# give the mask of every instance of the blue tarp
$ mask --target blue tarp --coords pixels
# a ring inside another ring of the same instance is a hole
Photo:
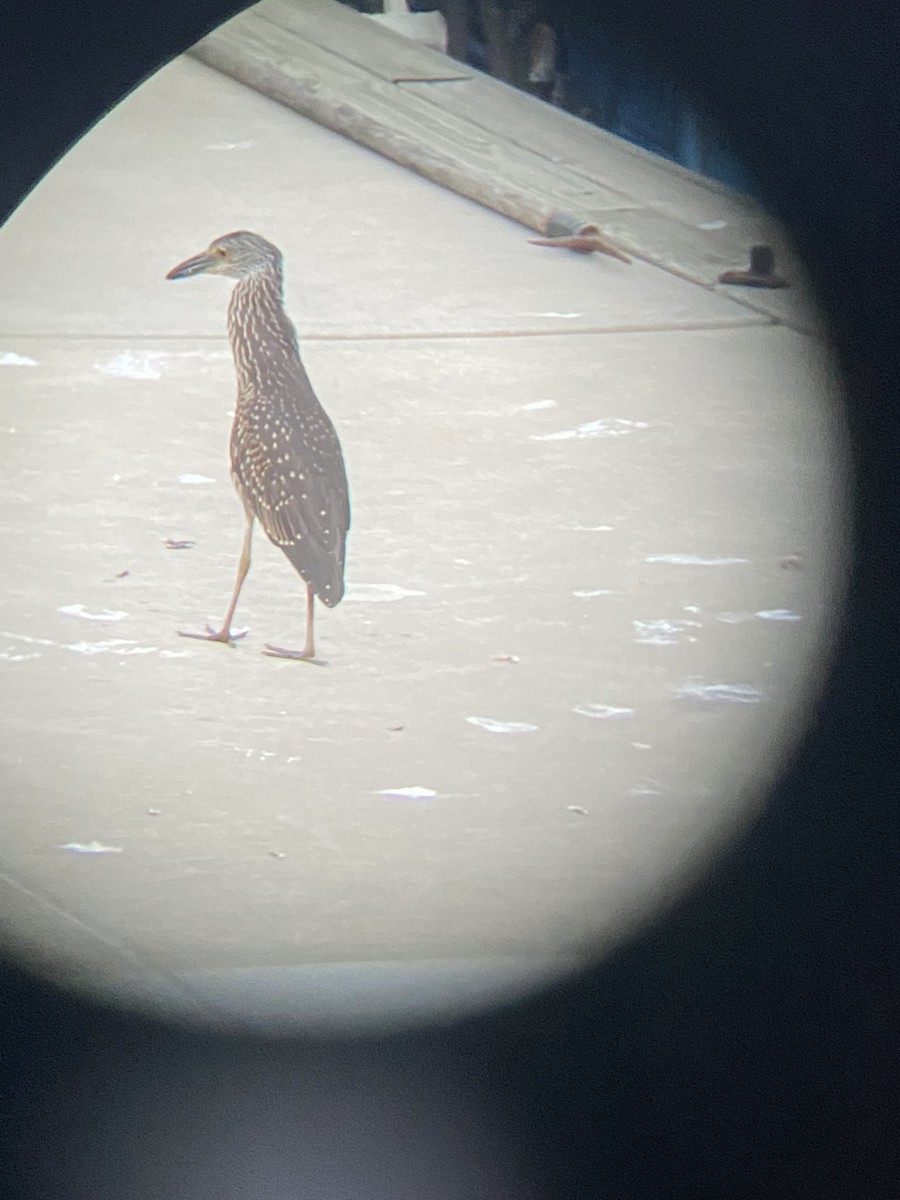
[[[585,105],[590,111],[590,119],[619,136],[682,165],[751,195],[755,192],[754,182],[713,121],[703,117],[673,82],[648,67],[641,47],[606,33],[597,23],[563,15],[558,29],[559,69],[566,75],[576,110]]]
[[[557,34],[557,66],[566,77],[569,107],[580,115],[586,108],[588,119],[615,134],[683,166],[724,183],[741,192],[756,196],[754,182],[713,122],[705,118],[671,80],[648,66],[646,54],[638,44],[612,34],[593,15],[575,11],[579,6],[560,4],[547,19]],[[476,36],[470,42],[468,58],[472,66],[486,71],[485,50]],[[437,0],[408,0],[411,11],[437,9]]]

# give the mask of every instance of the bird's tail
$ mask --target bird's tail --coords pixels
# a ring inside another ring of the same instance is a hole
[[[302,552],[299,546],[281,544],[279,547],[317,597],[329,608],[335,607],[342,599],[345,591],[344,576],[344,555],[342,546],[339,554],[323,550],[313,558],[310,554],[310,546],[308,541],[304,541]]]

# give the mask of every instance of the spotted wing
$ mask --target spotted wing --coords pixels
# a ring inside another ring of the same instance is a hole
[[[345,541],[350,522],[348,487],[340,444],[332,423],[305,380],[305,389],[292,402],[266,405],[257,400],[249,406],[239,405],[232,436],[232,466],[235,482],[249,511],[258,519],[271,541],[279,547],[327,606],[337,604],[342,597]]]

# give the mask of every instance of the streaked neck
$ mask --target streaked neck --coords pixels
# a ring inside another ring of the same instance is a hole
[[[238,281],[232,292],[228,307],[227,324],[240,391],[263,388],[275,372],[282,372],[288,363],[299,364],[299,352],[295,331],[284,309],[281,272],[274,271],[246,276]]]

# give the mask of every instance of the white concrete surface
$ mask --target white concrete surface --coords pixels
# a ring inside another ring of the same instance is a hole
[[[64,159],[0,233],[9,284],[0,303],[0,541],[6,565],[0,624],[0,686],[5,712],[1,767],[5,835],[0,855],[8,937],[71,978],[108,978],[181,994],[179,979],[201,972],[345,963],[432,960],[534,963],[591,952],[634,925],[742,824],[801,726],[840,606],[843,470],[836,381],[821,342],[767,322],[762,314],[649,267],[538,250],[523,230],[309,123],[193,62],[180,60],[143,86]],[[262,657],[262,642],[302,636],[301,588],[287,561],[261,538],[237,619],[251,634],[234,648],[181,641],[174,630],[223,616],[242,531],[225,459],[234,378],[224,333],[225,281],[164,282],[168,267],[233,227],[253,227],[285,250],[288,298],[310,374],[343,439],[353,499],[346,602],[318,622],[326,670]]]

